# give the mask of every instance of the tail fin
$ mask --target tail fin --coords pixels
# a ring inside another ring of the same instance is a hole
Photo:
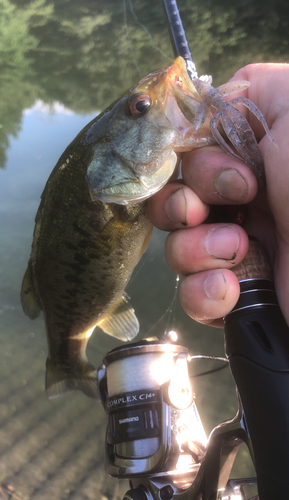
[[[97,372],[93,366],[87,361],[83,361],[80,367],[78,365],[77,370],[69,369],[65,366],[54,364],[48,357],[46,364],[46,382],[45,387],[48,398],[51,399],[59,396],[71,390],[79,390],[88,396],[93,398],[98,399],[97,378]]]

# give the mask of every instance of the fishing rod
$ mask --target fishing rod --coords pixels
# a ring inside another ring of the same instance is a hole
[[[195,64],[192,58],[188,43],[182,23],[177,4],[175,0],[165,0],[163,2],[168,22],[169,28],[169,32],[174,53],[175,57],[180,56],[185,60],[186,64],[187,71],[191,79],[197,78],[198,76]]]
[[[256,482],[256,478],[229,479],[237,451],[243,442],[247,445],[256,469],[258,494],[249,500],[270,500],[287,498],[289,489],[289,355],[289,329],[283,317],[275,294],[271,270],[266,256],[256,240],[251,240],[250,249],[242,264],[233,269],[240,282],[241,293],[237,304],[225,319],[225,350],[238,391],[239,401],[239,410],[234,418],[215,427],[207,440],[196,405],[188,366],[192,361],[187,348],[179,344],[175,332],[169,332],[157,338],[148,339],[114,349],[107,354],[98,373],[99,394],[108,417],[108,423],[105,452],[106,471],[113,477],[127,479],[130,487],[122,500],[246,500],[245,487]],[[175,54],[183,56],[189,69],[194,67],[175,0],[164,0]],[[195,68],[191,77],[198,78]]]

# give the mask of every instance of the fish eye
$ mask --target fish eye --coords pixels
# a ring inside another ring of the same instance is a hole
[[[135,116],[140,116],[146,113],[149,109],[151,105],[151,99],[149,95],[145,94],[135,94],[129,98],[129,110],[132,116],[137,117]]]

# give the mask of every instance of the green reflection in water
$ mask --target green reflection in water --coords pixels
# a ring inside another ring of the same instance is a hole
[[[173,58],[161,0],[154,2],[147,0],[124,1],[116,0],[84,0],[80,3],[76,0],[39,0],[32,2],[21,0],[0,0],[0,78],[2,99],[0,106],[1,125],[0,132],[0,166],[5,164],[5,151],[9,143],[8,136],[17,134],[21,125],[21,116],[23,109],[30,107],[37,97],[49,104],[56,100],[78,113],[86,113],[96,109],[102,110],[143,75],[168,65],[168,58]],[[216,85],[223,83],[240,67],[251,62],[270,61],[287,61],[289,36],[288,25],[289,6],[286,0],[274,2],[261,2],[257,0],[248,0],[241,2],[225,0],[179,0],[179,6],[192,53],[200,73],[212,74]]]

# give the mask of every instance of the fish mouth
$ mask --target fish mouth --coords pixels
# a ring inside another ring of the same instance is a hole
[[[201,101],[202,100],[199,95],[194,85],[187,72],[186,65],[184,59],[179,56],[170,67],[168,71],[168,78],[171,90],[179,109],[186,119],[192,124],[193,124],[195,117]]]
[[[183,92],[184,91],[174,85],[172,85],[172,91],[179,109],[183,115],[190,124],[193,124],[201,101],[196,101],[196,97]]]
[[[196,116],[200,111],[200,105],[203,101],[196,89],[193,82],[189,76],[187,71],[185,62],[182,57],[178,57],[168,69],[167,80],[170,91],[167,99],[166,110],[168,118],[178,130],[182,130],[192,133],[192,129],[196,134],[196,132],[193,126]],[[202,135],[207,135],[207,133],[210,129],[210,122],[211,112],[202,126]]]
[[[216,141],[213,136],[210,125],[211,116],[211,112],[209,113],[202,126],[197,130],[195,130],[194,124],[196,116],[198,116],[201,101],[200,97],[196,98],[195,94],[188,94],[186,88],[182,89],[175,85],[171,84],[170,89],[165,106],[165,114],[168,120],[177,132],[177,139],[174,144],[174,150],[177,152],[181,152],[188,151],[196,147],[199,147],[216,144]]]
[[[175,59],[172,65],[168,69],[168,76],[170,83],[182,89],[192,95],[196,97],[196,99],[200,100],[200,97],[187,71],[185,60],[180,56]]]

